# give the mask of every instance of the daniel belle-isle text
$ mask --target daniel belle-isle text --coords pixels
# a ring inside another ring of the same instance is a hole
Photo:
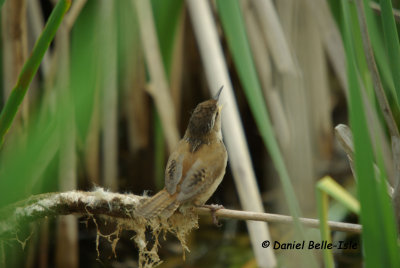
[[[334,242],[334,243],[326,241],[326,240],[316,242],[314,241],[304,241],[298,242],[294,241],[289,243],[281,243],[277,241],[273,241],[273,249],[278,250],[278,249],[283,250],[298,250],[305,249],[313,250],[318,250],[345,249],[357,249],[359,245],[355,242],[339,241]],[[264,248],[268,247],[271,243],[263,243]]]

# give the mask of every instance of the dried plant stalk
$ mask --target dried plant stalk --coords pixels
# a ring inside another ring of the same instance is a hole
[[[271,0],[251,0],[258,15],[258,17],[261,22],[263,32],[268,43],[268,46],[271,52],[271,55],[277,68],[279,72],[293,72],[294,62],[284,33],[280,22],[279,17],[273,4]]]
[[[59,175],[59,186],[61,191],[73,190],[77,188],[77,173],[76,163],[77,159],[76,152],[76,133],[74,108],[72,100],[71,91],[69,84],[70,74],[69,70],[70,68],[70,46],[69,32],[64,21],[63,21],[56,36],[56,49],[54,55],[59,58],[58,63],[59,63],[56,83],[57,93],[62,101],[58,111],[61,115],[61,119],[59,123],[60,152]],[[70,215],[59,218],[57,224],[56,263],[57,267],[69,267],[73,268],[79,266],[78,237],[78,226],[76,217]]]
[[[323,171],[323,167],[327,165],[332,155],[333,134],[332,129],[333,129],[331,116],[332,108],[330,97],[330,89],[328,83],[328,68],[323,43],[323,37],[315,21],[313,10],[308,3],[308,0],[301,0],[297,2],[295,14],[294,17],[298,19],[293,25],[301,25],[293,30],[292,39],[293,48],[300,68],[302,72],[306,97],[307,116],[309,119],[312,151],[314,163],[314,167],[319,167],[322,169],[316,171]]]
[[[288,147],[290,140],[290,135],[288,123],[278,91],[273,82],[272,66],[265,39],[263,36],[259,22],[256,18],[254,10],[251,6],[249,1],[241,1],[242,3],[243,12],[250,45],[253,52],[255,64],[264,94],[265,100],[269,109],[269,113],[276,133],[280,133],[276,137],[281,147]]]
[[[178,23],[173,54],[172,58],[173,58],[171,69],[170,79],[170,83],[171,93],[175,109],[176,115],[177,124],[179,124],[180,118],[181,101],[182,91],[183,60],[184,51],[183,47],[184,37],[186,16],[186,12],[184,8],[182,8]]]
[[[149,144],[149,123],[150,121],[148,97],[145,91],[146,85],[146,74],[145,65],[142,48],[140,44],[136,44],[132,47],[129,47],[129,49],[126,53],[128,59],[125,65],[125,74],[123,77],[123,96],[124,94],[123,102],[124,112],[127,119],[129,148],[132,153],[136,152],[140,149],[147,148]],[[137,35],[137,38],[140,38],[136,28],[133,34]]]
[[[214,95],[222,85],[224,88],[220,97],[224,105],[224,109],[222,113],[222,128],[224,135],[224,139],[228,152],[230,165],[235,181],[241,204],[244,210],[250,210],[259,212],[263,212],[263,207],[260,194],[258,189],[247,146],[235,99],[234,98],[232,85],[228,73],[226,64],[218,38],[216,27],[209,4],[205,1],[191,0],[187,2],[189,8],[189,12],[195,32],[196,38],[198,43],[210,90]],[[270,238],[267,224],[247,221],[250,237],[257,261],[258,265],[266,267],[275,267],[276,261],[273,252],[268,249],[264,249],[259,246],[263,240]]]
[[[145,59],[149,72],[151,81],[151,85],[148,87],[148,91],[154,99],[156,107],[159,113],[165,137],[169,151],[172,152],[179,140],[179,135],[176,120],[176,114],[166,77],[158,44],[152,11],[149,1],[132,0],[136,7],[142,45],[144,51]]]
[[[102,48],[103,56],[101,61],[102,67],[100,80],[102,101],[101,106],[102,132],[103,133],[102,140],[103,149],[102,160],[103,185],[110,189],[114,190],[118,190],[118,110],[117,65],[117,37],[115,27],[114,5],[113,1],[104,0],[99,1],[101,18],[99,16],[99,23],[101,23],[101,39],[103,42]]]
[[[289,45],[291,55],[293,55],[293,64],[291,68],[291,72],[282,72],[278,69],[276,74],[277,88],[280,94],[282,101],[289,128],[290,138],[288,146],[282,148],[287,167],[295,189],[299,202],[300,207],[305,215],[311,215],[315,213],[316,209],[315,198],[310,197],[309,193],[314,191],[314,183],[316,179],[312,154],[312,149],[310,125],[308,106],[310,105],[307,96],[302,70],[299,65],[296,53],[296,36],[297,28],[299,23],[297,14],[299,6],[299,1],[279,1],[277,6],[283,31],[286,35],[286,39]]]
[[[0,237],[5,238],[13,238],[16,230],[22,225],[44,218],[62,215],[76,214],[86,216],[106,216],[116,220],[123,219],[134,221],[142,224],[147,220],[139,218],[135,213],[136,208],[146,197],[129,194],[124,194],[108,192],[101,188],[98,188],[91,192],[73,191],[58,193],[47,193],[33,196],[28,199],[12,204],[7,207],[0,210],[1,214],[5,217],[0,218]],[[293,223],[293,217],[285,215],[226,209],[221,209],[214,211],[209,208],[197,207],[193,211],[200,215],[212,216],[213,212],[219,218],[258,221],[264,221],[278,223]],[[362,231],[361,225],[330,221],[328,223],[333,230],[358,233]],[[313,228],[319,228],[319,221],[315,219],[305,218],[300,218],[300,221],[306,226]],[[180,217],[185,216],[180,212],[176,212],[173,217]],[[154,222],[159,222],[160,218],[154,218]],[[152,222],[152,219],[146,221]]]
[[[348,93],[347,79],[346,68],[345,55],[344,48],[340,32],[331,12],[327,1],[323,0],[307,0],[310,8],[312,12],[312,18],[315,18],[314,24],[318,26],[319,31],[323,41],[324,46],[330,61],[335,72],[344,91],[347,97]]]

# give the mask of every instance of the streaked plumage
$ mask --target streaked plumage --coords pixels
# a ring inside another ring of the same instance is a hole
[[[219,95],[222,89],[221,88],[216,97],[207,101],[198,104],[189,121],[188,127],[183,138],[178,144],[176,148],[170,155],[165,172],[165,188],[154,196],[147,200],[137,208],[136,213],[148,219],[157,215],[167,217],[173,214],[179,206],[188,204],[198,206],[203,205],[211,196],[215,191],[224,176],[227,162],[227,153],[222,139],[221,128],[221,108],[218,104]]]

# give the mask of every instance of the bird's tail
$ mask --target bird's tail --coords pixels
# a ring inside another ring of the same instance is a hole
[[[155,195],[138,206],[135,213],[146,218],[151,218],[157,215],[165,217],[171,216],[178,207],[179,203],[177,202],[175,197],[170,195],[165,189],[163,189]]]

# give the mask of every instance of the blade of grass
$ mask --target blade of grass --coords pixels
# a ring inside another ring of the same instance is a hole
[[[394,99],[398,100],[397,99],[392,74],[390,69],[388,55],[385,50],[383,38],[382,34],[383,34],[378,25],[378,22],[371,9],[364,7],[366,20],[368,28],[368,31],[376,60],[378,66],[383,80],[386,86],[385,90],[387,95],[389,91],[394,95]],[[397,102],[394,103],[398,106]]]
[[[100,166],[100,124],[101,120],[100,101],[100,85],[101,69],[102,65],[100,62],[102,58],[100,52],[102,40],[99,29],[98,18],[100,10],[100,6],[97,1],[87,1],[87,2],[72,25],[71,16],[70,12],[66,18],[70,18],[70,20],[67,25],[72,26],[71,31],[71,81],[70,81],[74,106],[76,130],[76,140],[80,150],[84,151],[85,166],[87,174],[87,178],[94,184],[100,184],[101,171]],[[75,7],[79,2],[75,2]]]
[[[382,93],[383,89],[378,88],[380,84],[379,74],[385,73],[381,67],[381,72],[373,71],[374,67],[373,58],[370,54],[372,53],[371,49],[365,50],[367,42],[362,40],[369,36],[378,63],[383,67],[385,60],[384,53],[375,53],[382,50],[379,44],[379,35],[376,29],[376,24],[371,16],[366,11],[365,16],[368,27],[368,31],[365,30],[365,19],[360,23],[358,18],[358,13],[354,2],[350,2],[349,5],[351,34],[355,57],[355,63],[358,74],[362,79],[360,82],[363,88],[362,94],[366,116],[369,122],[368,127],[369,133],[371,137],[377,136],[381,136],[383,148],[385,163],[390,178],[394,178],[393,167],[393,163],[390,151],[390,147],[386,141],[383,126],[385,123],[384,119],[388,122],[390,129],[390,133],[396,133],[397,128],[391,119],[390,110],[386,104],[382,94],[389,94],[389,90],[385,90],[385,93]],[[375,89],[376,94],[372,91]],[[381,106],[385,108],[380,109]]]
[[[323,178],[317,183],[317,188],[330,196],[339,202],[343,205],[350,211],[358,215],[359,215],[360,211],[360,205],[358,201],[351,195],[340,185],[330,177],[328,176],[327,176]]]
[[[63,18],[71,3],[71,0],[60,0],[52,12],[41,35],[37,41],[30,56],[24,65],[19,77],[16,85],[12,91],[0,115],[0,148],[4,141],[4,137],[11,125],[21,103],[33,78],[37,71],[41,61],[51,42]]]
[[[54,179],[55,175],[48,181],[42,177],[46,169],[54,158],[59,148],[59,133],[57,130],[57,118],[47,117],[46,124],[29,125],[28,131],[29,143],[24,147],[19,144],[13,144],[13,150],[8,151],[4,150],[0,153],[0,207],[5,205],[27,197],[31,194],[40,191],[45,184],[46,190],[55,191],[54,184],[58,181]],[[31,121],[38,122],[37,116],[31,115]]]
[[[354,49],[355,54],[356,64],[360,77],[365,88],[365,92],[367,93],[368,99],[373,106],[375,103],[375,96],[373,91],[372,82],[371,76],[368,70],[366,57],[363,49],[361,49],[363,47],[362,39],[362,35],[360,29],[359,21],[357,16],[357,12],[355,4],[351,3],[349,7],[351,16],[351,24],[352,29],[351,29],[353,40],[354,46],[360,49]]]
[[[237,1],[221,1],[217,1],[218,9],[230,49],[232,52],[238,73],[244,88],[246,96],[264,142],[270,152],[281,179],[292,216],[296,218],[300,217],[300,211],[285,165],[284,161],[277,142],[274,136],[268,113],[263,98],[261,89],[253,62],[246,35],[239,7]],[[296,224],[300,230],[302,228],[297,221]]]
[[[299,221],[300,214],[300,210],[293,187],[290,180],[283,158],[273,132],[267,109],[263,99],[261,88],[257,75],[250,50],[241,13],[238,1],[228,1],[218,0],[217,4],[223,28],[227,38],[228,44],[233,56],[234,62],[244,89],[250,107],[266,147],[269,149],[271,157],[280,176],[281,181],[290,212],[294,219],[294,223],[297,231],[303,239],[305,237],[304,230]],[[315,262],[309,254],[309,259]]]
[[[380,110],[377,108],[382,114],[388,128],[391,137],[392,143],[392,151],[395,156],[396,154],[396,147],[393,147],[393,140],[399,139],[399,132],[390,106],[387,99],[386,94],[390,94],[390,92],[384,90],[383,86],[372,49],[371,38],[369,32],[375,34],[374,39],[377,40],[377,34],[372,31],[368,31],[369,28],[375,28],[371,25],[375,25],[372,19],[370,14],[368,18],[367,14],[372,12],[368,6],[364,5],[363,0],[356,0],[357,14],[358,16],[365,55],[367,62],[369,71],[371,75],[375,92],[376,98],[380,106]],[[393,183],[395,174],[399,177],[398,171],[393,171],[394,164],[391,162],[388,166],[388,161],[385,161],[386,167]],[[387,156],[385,160],[389,160]],[[398,108],[396,106],[392,108]],[[386,139],[383,139],[384,142]],[[381,147],[382,149],[385,147]]]
[[[394,248],[398,250],[396,234],[391,237],[386,235],[387,232],[395,234],[394,228],[382,229],[393,216],[388,209],[389,203],[382,202],[385,197],[383,193],[380,189],[374,176],[373,161],[373,153],[371,141],[368,132],[366,119],[363,106],[361,90],[358,79],[358,75],[355,63],[355,58],[353,41],[350,29],[352,29],[348,1],[342,0],[342,5],[344,24],[344,36],[349,84],[349,99],[350,121],[353,129],[355,153],[354,159],[356,175],[358,178],[357,183],[358,194],[361,205],[361,220],[364,230],[362,239],[363,241],[365,261],[366,267],[399,267],[400,263],[399,254],[392,254]],[[377,249],[376,245],[381,245]]]
[[[372,11],[377,14],[381,14],[381,9],[380,4],[379,4],[375,2],[371,1],[369,4],[370,7]],[[396,22],[396,23],[400,22],[400,13],[399,9],[393,9],[393,15]]]
[[[27,12],[28,10],[28,16],[29,30],[28,30],[32,40],[33,41],[38,39],[40,35],[43,30],[45,24],[43,10],[42,12],[40,1],[38,0],[34,0],[32,1],[28,1]],[[41,63],[41,73],[45,79],[46,79],[49,73],[50,67],[51,67],[50,60],[51,59],[49,51],[46,51],[46,52]]]
[[[360,210],[360,205],[358,201],[346,191],[343,187],[338,184],[330,177],[323,177],[317,184],[316,188],[316,192],[318,204],[318,211],[320,223],[320,229],[322,241],[326,240],[329,243],[333,242],[330,233],[330,228],[328,224],[328,214],[329,210],[328,203],[328,196],[332,197],[343,205],[348,209],[358,215]],[[332,250],[324,249],[323,254],[326,267],[334,267],[334,262],[332,252]]]
[[[381,149],[382,148],[380,140],[376,139],[375,141],[377,150],[376,154],[377,164],[380,171],[380,176],[377,177],[377,192],[381,197],[378,201],[379,208],[382,208],[382,212],[385,216],[384,221],[380,223],[384,230],[381,234],[384,238],[385,242],[387,246],[385,249],[386,257],[390,257],[393,264],[399,265],[400,262],[399,251],[400,248],[397,242],[397,231],[394,212],[390,196],[388,195],[386,185],[388,176],[387,176],[384,165],[383,153]],[[397,265],[392,267],[398,267]],[[390,241],[388,243],[385,241]]]
[[[371,43],[367,29],[367,23],[362,0],[356,0],[357,13],[358,15],[361,32],[361,36],[367,65],[372,78],[373,84],[375,91],[376,96],[387,125],[391,136],[399,136],[399,133],[386,97],[382,84],[375,60],[372,49]]]
[[[389,63],[392,74],[396,94],[397,98],[397,104],[400,100],[400,78],[398,74],[400,73],[400,51],[398,33],[396,27],[395,21],[393,16],[393,12],[392,5],[390,0],[381,0],[380,3],[382,12],[381,17],[386,46],[387,50],[387,54],[390,55],[389,59]],[[370,1],[364,0],[364,6],[368,6]]]
[[[75,0],[72,6],[71,5],[71,10],[69,11],[65,21],[66,25],[68,31],[70,31],[74,25],[74,24],[79,16],[87,1],[88,0]]]
[[[77,132],[77,138],[81,143],[85,143],[88,135],[93,114],[97,108],[95,106],[100,104],[100,91],[99,93],[100,84],[99,80],[101,76],[100,71],[101,66],[100,61],[101,57],[99,44],[102,42],[101,39],[97,16],[98,16],[100,5],[93,1],[89,1],[82,10],[80,15],[75,22],[71,32],[71,86],[72,94],[76,106],[75,111],[76,116]],[[76,98],[82,94],[82,101]]]

